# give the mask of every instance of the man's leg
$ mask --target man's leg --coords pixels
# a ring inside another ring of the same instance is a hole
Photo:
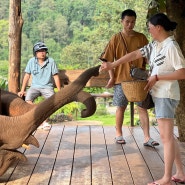
[[[118,84],[114,86],[114,90],[113,105],[117,107],[116,114],[116,136],[115,140],[116,142],[121,144],[125,144],[125,140],[123,139],[122,128],[124,117],[124,113],[127,106],[128,102],[124,94],[123,93],[122,89],[121,84]]]
[[[31,87],[31,88],[28,89],[26,93],[25,101],[30,104],[35,104],[33,103],[36,98],[40,96],[40,94],[39,90],[35,89]]]
[[[146,146],[155,147],[153,146],[158,146],[159,144],[158,142],[153,140],[150,136],[149,127],[150,129],[149,124],[149,118],[147,109],[142,108],[138,106],[139,119],[140,119],[142,130],[143,128],[144,138],[144,145]]]
[[[123,135],[122,132],[122,127],[124,119],[124,114],[126,107],[117,107],[116,114],[116,137],[122,136]]]
[[[139,117],[141,124],[142,130],[143,128],[144,137],[144,141],[145,143],[148,142],[149,138],[150,140],[149,125],[149,118],[148,114],[147,109],[144,109],[138,106],[138,111]]]
[[[49,89],[45,88],[47,89],[40,89],[41,95],[46,99],[50,97],[55,93],[54,90],[55,89]],[[50,130],[51,126],[49,123],[49,119],[47,118],[42,124],[41,126],[43,130]]]

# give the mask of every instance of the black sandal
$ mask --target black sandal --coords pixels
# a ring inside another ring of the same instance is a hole
[[[155,141],[151,138],[147,141],[149,142],[147,142],[142,145],[149,147],[154,147],[159,145],[160,144],[156,141]]]

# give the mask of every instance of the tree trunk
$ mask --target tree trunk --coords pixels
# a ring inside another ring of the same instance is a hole
[[[8,83],[8,87],[9,91],[16,93],[19,91],[20,85],[20,74],[21,54],[21,37],[22,31],[23,21],[21,13],[21,0],[10,0],[9,11],[9,36],[8,34],[9,40],[9,68]]]
[[[167,5],[167,13],[170,19],[176,21],[178,24],[175,34],[176,39],[180,46],[182,50],[184,57],[185,55],[185,36],[184,32],[185,24],[185,1],[183,0],[168,0],[166,1]],[[185,80],[180,80],[182,81],[179,81],[181,97],[180,95],[180,102],[176,112],[176,124],[178,125],[179,135],[179,140],[184,142],[185,140],[185,123],[184,125],[185,117],[185,90],[184,92],[185,86]],[[178,11],[175,11],[176,10]]]

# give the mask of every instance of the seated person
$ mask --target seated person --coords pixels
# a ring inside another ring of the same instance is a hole
[[[54,81],[58,90],[59,91],[61,87],[58,71],[55,61],[51,58],[47,57],[48,51],[48,49],[44,42],[37,42],[33,47],[33,53],[34,57],[31,58],[28,62],[26,67],[21,90],[18,94],[21,97],[25,95],[26,94],[25,101],[31,104],[33,104],[34,101],[37,97],[42,96],[45,98],[47,98],[54,94],[54,86],[52,78]],[[39,128],[46,130],[50,129],[51,125],[46,121],[45,120]],[[32,78],[32,82],[30,87],[26,93],[25,94],[25,90],[27,85],[30,78],[31,76]]]

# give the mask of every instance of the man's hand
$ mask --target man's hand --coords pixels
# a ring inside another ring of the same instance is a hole
[[[110,78],[106,86],[104,87],[107,88],[112,88],[114,86],[114,82],[115,82],[113,78]]]
[[[22,97],[26,94],[25,93],[24,91],[20,91],[19,93],[18,91],[18,96],[21,97]]]

